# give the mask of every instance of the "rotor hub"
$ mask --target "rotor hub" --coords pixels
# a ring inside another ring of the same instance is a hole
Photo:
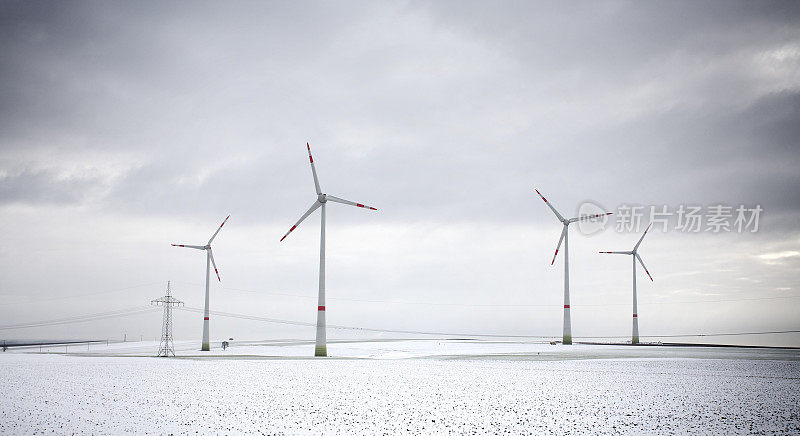
[[[318,195],[318,201],[323,204],[327,202],[326,195],[327,194],[321,193],[319,194]]]

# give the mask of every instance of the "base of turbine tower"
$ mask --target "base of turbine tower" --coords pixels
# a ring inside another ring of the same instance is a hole
[[[327,350],[326,345],[319,345],[315,346],[315,357],[327,357]]]
[[[201,347],[201,351],[210,351],[210,348],[209,343],[203,343]]]
[[[572,345],[572,339],[571,335],[564,335],[562,340],[562,344],[565,345]]]
[[[638,336],[634,336],[636,337],[632,337],[632,339],[631,343],[634,344],[638,344],[640,343],[639,338]]]

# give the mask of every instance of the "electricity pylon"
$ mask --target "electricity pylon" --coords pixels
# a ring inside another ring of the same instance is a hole
[[[158,353],[157,357],[164,357],[175,356],[172,329],[172,307],[185,304],[171,296],[170,283],[168,280],[167,292],[165,296],[151,301],[151,305],[163,305],[164,309],[162,325],[162,334]]]

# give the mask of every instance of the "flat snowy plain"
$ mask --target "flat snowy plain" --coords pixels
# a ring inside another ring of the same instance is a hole
[[[0,370],[3,394],[0,398],[0,434],[68,433],[99,434],[139,433],[392,434],[448,433],[571,434],[629,433],[634,434],[800,434],[800,350],[685,347],[586,345],[562,346],[536,343],[445,340],[386,341],[328,343],[330,358],[310,358],[314,344],[293,341],[236,343],[226,351],[197,352],[198,344],[188,342],[176,343],[178,359],[150,358],[159,345],[152,342],[71,346],[64,355],[64,347],[21,349],[0,354]]]

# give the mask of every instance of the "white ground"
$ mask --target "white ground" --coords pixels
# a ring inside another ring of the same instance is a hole
[[[147,358],[158,346],[153,343],[112,344],[71,346],[65,356],[63,347],[51,347],[52,354],[38,354],[38,348],[0,353],[0,378],[4,395],[0,396],[0,434],[62,433],[224,433],[261,432],[270,434],[325,433],[335,434],[464,433],[556,434],[571,433],[696,433],[719,434],[746,433],[800,434],[800,352],[794,350],[558,345],[472,341],[384,341],[329,344],[329,353],[339,358],[308,359],[314,344],[289,342],[238,344],[228,349],[201,353],[193,343],[178,343],[179,359]]]

